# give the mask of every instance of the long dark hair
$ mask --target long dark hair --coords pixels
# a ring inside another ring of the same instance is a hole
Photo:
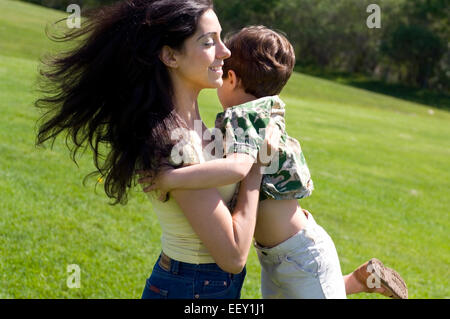
[[[164,45],[180,50],[185,40],[195,33],[200,16],[213,6],[211,0],[129,0],[81,12],[85,20],[81,29],[71,29],[62,36],[48,35],[53,41],[71,41],[80,43],[70,50],[43,60],[39,78],[40,90],[46,95],[34,101],[35,106],[47,110],[38,122],[39,126],[36,142],[37,147],[50,139],[54,142],[59,133],[66,132],[66,142],[71,152],[72,159],[76,163],[76,152],[83,146],[92,148],[94,163],[97,169],[86,177],[100,174],[105,180],[105,191],[108,197],[116,199],[112,205],[127,203],[127,190],[135,185],[136,169],[144,169],[155,172],[161,167],[163,159],[168,157],[174,143],[170,138],[170,131],[181,123],[175,113],[172,99],[173,89],[167,68],[159,59],[159,53]],[[73,142],[73,147],[69,147],[68,138]],[[106,154],[101,153],[106,149]]]

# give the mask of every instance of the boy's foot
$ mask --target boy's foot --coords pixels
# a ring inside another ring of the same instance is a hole
[[[405,282],[403,279],[395,270],[385,267],[381,261],[373,257],[372,259],[360,266],[354,272],[356,279],[366,288],[366,292],[373,293],[380,293],[388,297],[396,299],[408,299],[408,290]]]

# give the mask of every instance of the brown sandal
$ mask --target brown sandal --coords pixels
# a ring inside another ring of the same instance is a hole
[[[385,267],[381,261],[373,257],[372,259],[362,265],[355,270],[354,273],[358,281],[366,287],[370,293],[377,292],[376,288],[384,288],[384,292],[381,293],[388,297],[396,299],[408,299],[408,290],[405,282],[401,276],[393,269]]]

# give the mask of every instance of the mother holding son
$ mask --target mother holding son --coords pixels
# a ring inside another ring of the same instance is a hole
[[[291,45],[283,35],[264,27],[247,27],[232,36],[224,44],[221,39],[221,27],[210,0],[127,0],[84,13],[88,20],[85,27],[66,35],[65,40],[79,40],[81,36],[87,36],[78,47],[50,61],[48,71],[42,72],[50,95],[36,101],[36,106],[49,109],[39,129],[38,145],[66,130],[75,144],[74,153],[87,140],[92,148],[97,169],[105,179],[105,192],[118,203],[126,202],[126,194],[139,174],[162,228],[162,251],[144,288],[142,298],[239,298],[246,272],[245,267],[253,236],[261,265],[261,290],[264,298],[345,298],[347,294],[362,292],[377,292],[395,298],[407,298],[407,288],[400,275],[376,259],[370,260],[348,275],[342,276],[337,253],[332,240],[316,222],[310,213],[299,206],[298,199],[311,195],[313,185],[299,142],[287,135],[284,124],[284,104],[278,96],[293,71],[295,56]],[[209,143],[202,137],[209,131],[201,119],[197,101],[200,90],[214,87],[225,110],[217,116],[216,126],[225,136],[225,149],[213,160],[204,153]],[[269,173],[261,156],[268,147],[277,169]],[[174,160],[173,148],[183,142],[181,161]],[[104,158],[99,149],[104,142],[110,152]],[[183,134],[174,140],[172,132],[182,128]],[[236,132],[246,132],[245,139]],[[201,131],[195,128],[200,123]]]

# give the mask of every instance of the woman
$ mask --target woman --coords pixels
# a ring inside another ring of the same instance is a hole
[[[222,85],[222,63],[231,54],[220,39],[221,28],[210,0],[128,0],[84,13],[88,20],[82,29],[72,31],[56,40],[65,41],[82,40],[79,45],[66,53],[46,62],[48,69],[42,71],[43,91],[49,95],[36,101],[35,106],[49,110],[42,119],[37,138],[38,145],[66,131],[76,146],[71,150],[74,162],[77,150],[86,142],[91,146],[97,171],[105,180],[105,193],[117,203],[127,203],[127,190],[135,183],[136,170],[146,170],[156,174],[170,163],[172,148],[181,138],[173,140],[170,135],[178,128],[183,128],[186,134],[181,137],[190,147],[183,148],[183,165],[202,161],[202,138],[194,131],[194,125],[200,118],[197,101],[198,93],[205,88],[216,88]],[[225,203],[233,196],[235,185],[229,185],[216,189],[173,191],[169,200],[163,204],[153,198],[154,209],[162,227],[162,252],[144,289],[142,298],[239,298],[245,274],[245,265],[251,244],[255,225],[261,175],[259,164],[255,164],[240,186],[237,205],[231,215]],[[202,136],[207,127],[201,122]],[[108,150],[105,157],[99,149]]]

